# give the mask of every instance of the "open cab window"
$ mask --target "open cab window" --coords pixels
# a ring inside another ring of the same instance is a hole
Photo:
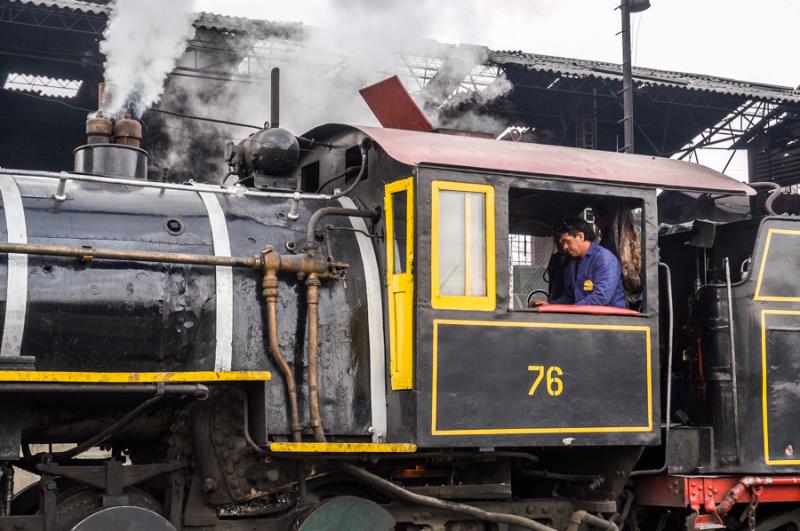
[[[528,310],[530,300],[553,300],[561,295],[564,265],[569,258],[558,252],[553,236],[555,229],[567,218],[580,217],[594,227],[598,244],[612,252],[620,262],[622,281],[627,307],[616,313],[609,308],[608,313],[633,315],[645,311],[644,282],[645,277],[642,240],[642,199],[536,189],[511,188],[509,192],[509,302],[511,310]],[[601,313],[601,307],[577,306],[558,310],[573,313]]]
[[[432,261],[431,274],[432,290],[431,305],[436,309],[492,311],[496,305],[494,191],[493,186],[443,181],[433,181],[432,186]]]

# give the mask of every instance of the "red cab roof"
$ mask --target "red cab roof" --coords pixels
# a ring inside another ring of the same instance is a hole
[[[691,190],[730,194],[754,195],[755,191],[746,184],[699,164],[652,156],[616,153],[604,151],[519,142],[503,141],[454,135],[363,126],[347,126],[331,124],[316,128],[303,136],[322,141],[322,137],[348,129],[358,130],[373,140],[393,159],[410,166],[417,166],[425,164],[478,169],[488,171],[543,175],[562,178],[670,189]]]

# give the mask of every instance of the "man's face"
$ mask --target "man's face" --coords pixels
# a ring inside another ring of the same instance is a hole
[[[565,253],[574,258],[581,257],[585,252],[585,236],[583,232],[578,232],[574,237],[568,232],[559,234],[558,247],[561,252]]]

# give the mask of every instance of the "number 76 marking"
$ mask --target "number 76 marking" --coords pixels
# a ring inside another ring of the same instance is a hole
[[[528,365],[528,371],[535,373],[534,380],[529,391],[529,396],[533,396],[541,382],[546,377],[546,389],[548,394],[555,397],[561,395],[563,391],[563,382],[561,376],[563,376],[563,370],[557,366],[551,366],[549,367]]]

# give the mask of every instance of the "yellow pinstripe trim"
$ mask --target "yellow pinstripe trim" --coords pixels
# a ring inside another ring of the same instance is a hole
[[[653,430],[652,376],[651,345],[650,326],[606,325],[558,323],[524,323],[520,322],[506,323],[500,323],[493,321],[471,321],[436,319],[433,323],[432,411],[431,435],[500,435],[525,434],[602,433],[648,432]],[[644,426],[590,427],[536,428],[476,429],[442,430],[437,428],[437,413],[438,355],[438,328],[440,324],[521,328],[578,329],[623,331],[634,332],[644,332],[646,341],[647,402],[648,416],[648,424]]]
[[[417,448],[416,444],[406,443],[301,443],[275,442],[270,444],[270,451],[278,453],[411,453],[416,452]]]
[[[768,231],[761,262],[754,295],[754,300],[758,301],[779,302],[800,302],[800,297],[770,296],[760,295],[761,291],[763,278],[773,234],[779,234],[800,236],[800,230],[779,229],[771,228]]]
[[[83,372],[49,371],[0,371],[0,382],[64,383],[159,383],[192,382],[270,381],[271,375],[268,371],[248,371],[220,372],[206,371],[184,372],[145,372],[141,373],[127,372]]]
[[[761,344],[762,394],[763,439],[764,443],[764,450],[765,464],[774,466],[787,465],[800,465],[800,460],[796,459],[776,460],[769,457],[768,405],[767,397],[768,393],[767,362],[767,343],[766,338],[767,334],[766,319],[766,314],[781,315],[795,315],[800,316],[800,310],[762,310],[760,322],[761,324]]]

